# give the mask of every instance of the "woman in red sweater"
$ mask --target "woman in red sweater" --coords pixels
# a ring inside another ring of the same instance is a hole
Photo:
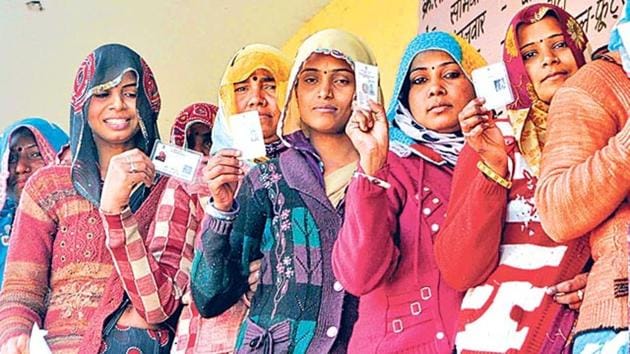
[[[402,58],[389,113],[391,150],[388,154],[387,122],[368,120],[364,114],[355,114],[345,129],[360,153],[360,167],[348,189],[344,222],[333,251],[333,270],[339,281],[338,287],[360,297],[359,318],[355,325],[349,347],[349,352],[378,352],[451,353],[456,320],[462,294],[444,282],[436,266],[433,254],[433,243],[443,221],[448,201],[452,171],[464,142],[456,115],[475,96],[470,76],[472,70],[486,64],[476,50],[459,38],[444,32],[421,34],[411,42]]]
[[[182,253],[184,241],[163,237],[144,238],[157,232],[149,229],[166,179],[154,182],[154,168],[148,156],[158,135],[157,118],[160,107],[160,98],[155,80],[149,66],[136,52],[122,45],[111,44],[99,47],[82,62],[75,79],[70,112],[70,149],[65,151],[60,163],[41,168],[29,180],[23,190],[9,250],[4,287],[0,296],[0,342],[3,352],[26,352],[34,323],[48,331],[46,339],[53,352],[73,353],[122,352],[133,348],[137,352],[168,352],[174,335],[162,324],[180,305],[181,289],[187,285],[187,277],[180,271],[178,255]]]
[[[578,23],[564,10],[548,4],[537,4],[525,8],[516,14],[507,32],[503,54],[516,100],[508,108],[509,121],[493,121],[481,98],[471,101],[460,115],[460,122],[467,144],[461,154],[453,179],[452,198],[444,228],[436,243],[436,259],[446,281],[457,289],[468,290],[462,304],[457,327],[456,347],[459,352],[473,353],[488,352],[558,353],[564,349],[575,319],[575,312],[548,295],[548,288],[559,282],[569,280],[583,271],[589,259],[588,242],[583,238],[562,245],[551,240],[541,227],[534,199],[542,147],[545,143],[548,105],[556,91],[585,61],[583,53],[587,40]],[[583,295],[580,289],[557,300],[579,303]]]

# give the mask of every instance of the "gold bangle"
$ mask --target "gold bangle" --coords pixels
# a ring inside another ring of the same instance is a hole
[[[477,168],[487,177],[501,186],[509,190],[512,186],[512,182],[504,178],[493,170],[486,164],[482,161],[480,160],[477,164]]]

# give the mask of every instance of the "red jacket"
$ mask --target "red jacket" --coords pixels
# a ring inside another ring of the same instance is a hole
[[[458,320],[456,342],[458,353],[558,353],[564,348],[575,317],[575,312],[555,302],[545,291],[546,287],[571,278],[582,271],[589,258],[588,244],[585,239],[559,244],[550,239],[542,229],[534,201],[537,178],[531,173],[512,138],[507,138],[507,152],[513,163],[513,186],[509,191],[484,176],[476,166],[480,156],[466,145],[460,154],[453,181],[452,196],[447,219],[436,243],[435,253],[437,262],[446,281],[458,289],[467,291]]]
[[[333,250],[333,268],[335,275],[348,292],[360,297],[359,318],[355,325],[348,352],[376,352],[383,353],[408,350],[418,353],[451,353],[456,320],[462,295],[444,282],[437,268],[433,253],[433,243],[444,219],[448,200],[452,173],[450,168],[442,167],[415,156],[401,158],[390,152],[387,164],[375,176],[389,182],[392,187],[386,190],[369,182],[366,178],[357,178],[353,180],[346,195],[346,206],[344,223]]]

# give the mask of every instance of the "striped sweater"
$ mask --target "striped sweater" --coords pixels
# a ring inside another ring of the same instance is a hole
[[[151,226],[166,179],[161,179],[139,209],[134,213],[127,211],[117,215],[101,216],[97,208],[75,191],[71,182],[69,165],[54,165],[43,168],[30,178],[25,188],[16,218],[14,231],[9,251],[4,288],[0,294],[0,346],[13,336],[30,333],[33,322],[48,330],[47,341],[54,353],[95,353],[101,345],[103,324],[121,303],[126,289],[136,310],[149,322],[158,323],[169,317],[179,304],[178,288],[185,287],[188,281],[187,275],[179,271],[185,242],[181,240],[170,240],[165,244],[165,237],[145,237],[157,233],[155,229],[164,226],[157,223]],[[110,236],[106,236],[103,219],[108,222]],[[192,255],[192,245],[188,250],[188,264]],[[168,210],[161,208],[158,214],[168,214]],[[164,196],[172,195],[165,191]]]

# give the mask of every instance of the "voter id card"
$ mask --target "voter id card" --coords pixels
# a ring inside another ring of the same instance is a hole
[[[241,151],[241,158],[257,162],[261,162],[266,160],[266,152],[263,134],[258,112],[256,111],[250,111],[230,116],[230,128],[231,130],[235,148]]]
[[[379,74],[377,66],[367,64],[359,62],[355,62],[355,71],[356,93],[357,104],[359,108],[370,111],[370,107],[368,101],[371,100],[378,103],[378,96],[379,88],[378,84],[379,80]]]
[[[156,172],[182,180],[189,183],[193,181],[196,172],[203,157],[203,154],[199,152],[182,148],[178,146],[164,143],[156,139],[151,156],[151,160],[154,165]]]
[[[472,79],[477,97],[483,97],[487,102],[483,105],[488,109],[499,109],[514,102],[514,97],[505,64],[501,62],[500,62],[473,70],[472,75]]]

